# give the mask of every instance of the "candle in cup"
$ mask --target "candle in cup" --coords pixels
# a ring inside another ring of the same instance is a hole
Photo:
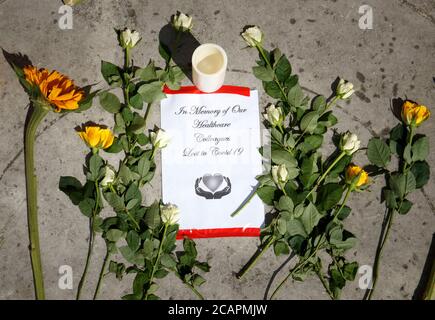
[[[198,89],[204,92],[213,92],[218,90],[223,85],[224,81],[227,64],[227,57],[225,52],[219,45],[208,43],[199,46],[194,52],[192,56],[192,74],[193,82]]]
[[[223,64],[223,59],[222,55],[218,53],[215,53],[205,57],[198,63],[197,68],[202,72],[207,74],[211,74],[215,73],[220,70]]]

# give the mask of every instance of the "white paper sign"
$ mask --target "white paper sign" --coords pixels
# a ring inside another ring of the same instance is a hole
[[[180,228],[186,235],[190,232],[192,237],[198,237],[258,235],[259,227],[264,223],[264,207],[262,202],[256,195],[236,217],[230,216],[252,192],[257,183],[254,177],[262,173],[261,155],[258,150],[260,146],[260,123],[257,90],[251,90],[249,96],[225,93],[199,94],[167,94],[167,98],[161,101],[161,127],[170,135],[171,143],[162,150],[162,178],[163,202],[176,204],[180,209]]]

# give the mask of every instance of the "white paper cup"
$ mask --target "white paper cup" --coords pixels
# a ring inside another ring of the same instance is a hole
[[[205,43],[196,48],[192,56],[192,76],[194,85],[201,91],[206,93],[217,91],[224,83],[227,64],[227,56],[223,48],[218,45],[210,43]]]

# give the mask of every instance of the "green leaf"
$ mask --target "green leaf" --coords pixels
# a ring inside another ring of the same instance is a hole
[[[315,97],[312,104],[313,110],[317,111],[320,114],[324,112],[326,107],[326,99],[324,96],[320,95],[319,95]]]
[[[424,161],[428,155],[429,153],[429,142],[428,137],[424,136],[415,141],[412,146],[412,161]]]
[[[300,125],[301,130],[307,132],[312,133],[316,127],[319,116],[318,112],[316,111],[311,111],[304,115],[301,120]]]
[[[274,163],[278,165],[283,164],[288,168],[294,168],[298,165],[297,161],[293,155],[287,151],[282,149],[273,149],[271,154],[272,160]]]
[[[138,161],[137,170],[138,174],[142,177],[145,177],[146,175],[149,171],[151,166],[151,162],[144,156]]]
[[[160,224],[160,209],[159,204],[158,202],[154,202],[147,210],[145,214],[144,220],[146,225],[150,228],[153,229],[159,226]]]
[[[285,254],[285,255],[289,254],[289,248],[286,242],[279,240],[274,243],[274,252],[276,256],[282,255]]]
[[[273,81],[268,81],[270,82],[263,82],[263,86],[266,93],[271,97],[276,99],[280,99],[282,98],[282,94],[280,89],[278,85]]]
[[[202,284],[206,282],[206,281],[201,275],[197,274],[196,273],[193,277],[192,283],[194,287],[198,287],[202,285]]]
[[[256,192],[262,201],[268,205],[273,205],[274,203],[275,197],[278,190],[274,187],[270,186],[264,186],[259,188],[258,188]]]
[[[162,84],[159,80],[154,82],[144,84],[139,87],[138,92],[141,95],[144,102],[149,103],[157,102],[165,98],[166,96],[162,91]]]
[[[101,61],[101,72],[104,78],[109,85],[116,84],[120,84],[121,82],[121,77],[119,69],[117,66],[109,62],[103,61]]]
[[[277,207],[278,210],[283,211],[293,212],[294,208],[294,204],[291,198],[285,195],[283,195],[279,200],[279,201],[276,207]]]
[[[78,205],[80,210],[82,213],[83,214],[88,217],[92,217],[94,208],[95,208],[95,200],[90,198],[86,198],[82,200],[81,200]]]
[[[118,177],[124,185],[128,185],[129,183],[132,179],[132,175],[130,170],[127,165],[123,164],[122,164],[120,168],[118,173]]]
[[[340,200],[342,196],[343,192],[343,188],[340,184],[334,183],[328,183],[330,184],[323,185],[320,190],[318,194],[317,202],[318,204],[319,210],[324,211],[326,211],[332,209]]]
[[[411,171],[406,174],[394,174],[390,177],[389,181],[389,185],[396,195],[396,196],[400,198],[404,198],[407,194],[415,190],[416,188],[416,181],[414,176]]]
[[[119,134],[125,133],[126,132],[125,127],[126,129],[124,118],[123,120],[122,114],[118,113],[116,114],[115,115],[115,120],[114,133]]]
[[[185,238],[183,241],[183,246],[185,253],[194,258],[198,257],[197,256],[197,252],[196,245],[194,241],[188,238]]]
[[[127,129],[127,132],[132,133],[140,133],[142,132],[144,127],[146,124],[144,118],[139,115],[140,114],[135,113],[134,116],[133,120],[130,125]]]
[[[339,220],[343,220],[348,217],[351,212],[351,208],[347,206],[344,206],[341,210],[337,217]]]
[[[155,66],[153,61],[150,61],[146,67],[142,69],[140,69],[136,72],[136,76],[140,77],[141,80],[146,82],[157,79],[157,75]]]
[[[318,223],[321,217],[322,217],[315,206],[310,202],[307,207],[306,206],[301,217],[300,216],[301,223],[302,221],[304,227],[307,234],[310,234],[313,229]]]
[[[391,129],[390,134],[390,139],[394,141],[398,142],[402,141],[405,137],[406,129],[402,123],[400,123],[395,126],[395,127]]]
[[[132,199],[127,203],[126,208],[127,210],[131,210],[139,204],[139,200],[137,199]]]
[[[268,66],[267,67],[261,66],[256,66],[254,67],[253,68],[253,72],[254,76],[260,80],[265,81],[272,81],[274,78],[274,73],[272,69]]]
[[[105,237],[108,240],[112,242],[117,242],[124,234],[124,232],[118,229],[111,229],[106,232]]]
[[[97,181],[99,177],[100,173],[100,169],[101,169],[104,163],[103,164],[103,159],[97,154],[93,154],[89,160],[89,168],[90,175],[89,180],[93,181]]]
[[[116,137],[115,136],[114,141],[110,147],[106,149],[104,149],[105,152],[110,153],[120,153],[118,152],[122,151],[122,146],[118,137]]]
[[[404,149],[403,152],[403,159],[404,159],[406,163],[411,164],[412,162],[412,146],[408,144]]]
[[[282,55],[278,61],[275,68],[275,73],[278,79],[281,83],[283,83],[289,78],[291,74],[292,68],[290,63],[285,55]]]
[[[298,145],[298,149],[300,149],[303,153],[307,153],[313,150],[320,148],[323,142],[323,135],[319,135],[315,134],[314,135],[310,135],[305,137],[302,143]]]
[[[346,280],[350,281],[354,281],[356,275],[359,267],[357,262],[353,262],[349,263],[346,263],[343,268],[343,275]]]
[[[395,193],[391,190],[385,189],[383,192],[387,208],[391,209],[395,209],[397,207],[397,203]]]
[[[111,206],[112,206],[115,211],[121,211],[125,209],[125,207],[124,202],[122,198],[116,194],[111,192],[106,192],[102,195],[104,195],[104,197],[109,204]]]
[[[99,100],[100,104],[107,112],[112,113],[118,113],[121,107],[121,104],[117,96],[109,92],[103,92],[99,94]]]
[[[168,268],[171,269],[175,268],[177,264],[176,260],[172,257],[173,256],[167,253],[164,253],[162,256],[160,261],[163,266]]]
[[[125,194],[125,201],[129,201],[133,199],[138,199],[138,202],[141,202],[142,197],[140,191],[135,183],[131,184],[130,185]]]
[[[287,227],[286,225],[287,233],[292,237],[296,235],[299,235],[305,238],[308,236],[308,235],[305,230],[303,223],[298,219],[291,219],[287,221]]]
[[[391,159],[391,155],[390,150],[388,146],[385,142],[378,138],[372,138],[369,142],[367,148],[367,156],[370,162],[379,167],[386,168],[389,163]]]
[[[141,110],[143,107],[143,103],[142,96],[139,94],[135,94],[135,95],[131,97],[129,101],[131,106],[136,109],[137,109]]]
[[[416,188],[422,188],[428,181],[430,177],[430,168],[427,162],[425,161],[418,161],[413,164],[410,170],[414,176],[416,181]]]
[[[140,245],[140,238],[137,232],[133,230],[130,230],[127,235],[127,236],[126,240],[129,247],[133,252],[135,252],[139,249]],[[134,198],[132,201],[135,200]]]
[[[303,102],[304,95],[302,90],[299,85],[295,85],[289,90],[288,95],[288,100],[291,105],[296,108],[299,108],[301,105],[302,100]]]
[[[404,199],[399,209],[398,208],[398,213],[404,215],[408,213],[412,207],[413,203],[410,201],[406,199]]]
[[[141,254],[136,253],[128,246],[124,246],[119,248],[119,252],[121,253],[125,260],[133,264],[142,265],[144,264],[144,256]]]

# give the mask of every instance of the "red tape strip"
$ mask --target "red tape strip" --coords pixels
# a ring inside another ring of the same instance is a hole
[[[218,90],[211,93],[219,93],[236,94],[246,96],[250,96],[250,89],[247,87],[236,86],[228,85],[224,85]],[[177,90],[172,90],[165,86],[163,90],[164,93],[169,94],[209,94],[199,90],[197,87],[193,86],[184,86],[179,88],[181,89]]]
[[[207,238],[230,237],[260,237],[260,228],[217,228],[215,229],[187,229],[179,230],[177,236],[177,240],[182,239],[186,237],[193,239],[194,238]]]

